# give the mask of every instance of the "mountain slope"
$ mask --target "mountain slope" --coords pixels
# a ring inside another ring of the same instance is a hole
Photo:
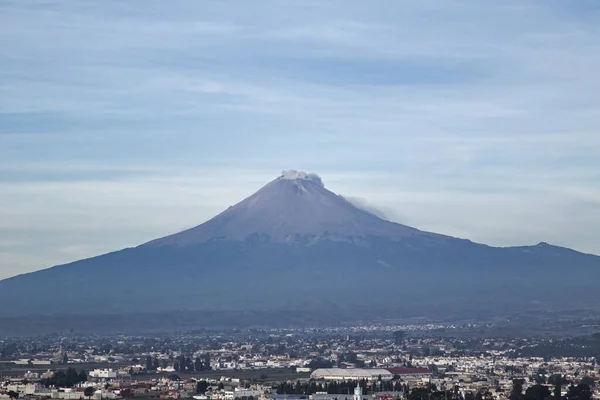
[[[413,228],[383,220],[370,213],[360,209],[340,196],[336,195],[325,188],[320,180],[307,179],[307,175],[293,171],[285,171],[282,176],[271,182],[254,194],[205,223],[192,229],[152,241],[146,244],[155,246],[172,245],[183,246],[202,243],[213,240],[245,240],[248,236],[256,234],[267,237],[272,241],[283,242],[290,241],[302,236],[317,236],[326,235],[330,238],[365,237],[371,235],[398,238],[414,236],[442,236],[423,232]]]
[[[595,285],[600,276],[600,257],[541,243],[535,246],[496,248],[465,240],[423,231],[381,219],[327,190],[316,175],[288,171],[246,199],[197,227],[132,248],[0,281],[0,300],[12,306],[0,312],[5,314],[74,312],[101,313],[183,310],[308,310],[340,313],[355,310],[395,312],[399,315],[443,313],[484,313],[547,307],[598,307],[600,297]]]

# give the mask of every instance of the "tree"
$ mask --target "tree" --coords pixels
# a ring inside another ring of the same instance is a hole
[[[200,381],[198,381],[196,387],[196,393],[199,394],[204,394],[208,388],[208,382],[204,380]]]
[[[68,368],[66,372],[62,371],[58,371],[52,375],[52,377],[45,379],[40,382],[47,387],[51,386],[60,387],[72,387],[77,384],[83,382],[87,381],[87,376],[84,370],[79,373],[73,368]]]
[[[155,356],[153,360],[153,370],[158,370],[159,366],[159,361],[157,357]]]
[[[194,361],[194,370],[197,372],[203,371],[203,365],[201,359],[198,357],[196,357]]]
[[[84,390],[84,395],[89,398],[91,399],[91,398],[94,394],[96,390],[94,389],[96,388],[89,386],[91,387],[86,387]]]
[[[66,353],[65,352],[62,359],[62,363],[65,364],[69,363],[68,362],[68,357]]]
[[[151,356],[147,356],[146,359],[146,370],[148,371],[152,371],[153,369],[153,361]]]
[[[402,345],[406,335],[406,332],[401,330],[400,330],[393,332],[394,342],[397,345]]]
[[[168,376],[168,379],[172,381],[179,381],[180,379],[180,377],[176,374],[172,374]]]
[[[535,375],[534,373],[533,379],[537,386],[538,385],[544,385],[546,382],[547,381],[545,376],[543,374],[537,373]]]
[[[431,391],[425,388],[416,388],[412,390],[408,396],[408,400],[426,400],[430,398],[431,392]]]
[[[548,379],[548,384],[555,385],[558,383],[559,384],[562,386],[568,384],[569,382],[563,375],[559,374],[552,374]]]
[[[513,387],[509,397],[510,400],[521,400],[523,396],[523,388],[524,380],[522,379],[513,379]]]
[[[572,383],[567,393],[566,398],[568,400],[592,400],[592,392],[589,386],[585,384],[579,384],[575,387]]]
[[[555,383],[554,388],[553,399],[555,400],[559,400],[561,399],[562,391],[562,386],[560,380],[559,380]]]
[[[528,388],[525,393],[525,396],[527,400],[546,400],[546,399],[551,397],[551,393],[547,386],[541,385],[535,385]]]
[[[581,384],[585,384],[591,387],[594,386],[595,386],[595,382],[593,378],[590,376],[584,376],[580,381],[579,383]]]
[[[308,367],[314,370],[314,369],[325,368],[332,368],[333,364],[331,361],[323,359],[324,358],[315,358],[317,359],[313,359],[308,363],[307,367]]]
[[[174,370],[178,372],[180,371],[180,367],[178,362],[176,360],[174,363]]]
[[[224,390],[224,385],[221,381],[218,386],[219,391],[220,390]]]
[[[17,399],[19,397],[19,393],[15,391],[12,390],[8,392],[8,395],[10,399]]]
[[[162,362],[162,368],[165,369],[168,367],[169,363],[170,362],[166,359],[163,359]]]

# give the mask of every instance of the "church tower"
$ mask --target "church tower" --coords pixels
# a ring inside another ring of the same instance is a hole
[[[357,382],[357,386],[354,390],[354,399],[352,400],[363,400],[363,396],[362,389],[360,386],[360,382]]]

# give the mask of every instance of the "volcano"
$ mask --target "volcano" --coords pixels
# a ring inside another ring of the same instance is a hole
[[[167,245],[186,246],[218,240],[243,241],[254,235],[269,241],[292,243],[303,237],[318,240],[326,237],[330,239],[347,240],[363,238],[369,236],[381,236],[398,239],[414,236],[426,236],[431,235],[413,228],[387,221],[356,207],[350,202],[326,189],[318,175],[294,171],[284,171],[280,177],[269,183],[254,194],[205,223],[192,229],[147,243],[145,246],[163,246]]]
[[[597,308],[600,300],[596,285],[600,275],[600,257],[542,243],[532,246],[497,248],[387,221],[327,190],[318,175],[285,170],[280,176],[252,195],[201,225],[131,248],[7,279],[0,281],[0,300],[12,306],[4,314],[93,313],[121,313],[146,311],[201,310],[214,312],[267,310],[291,312],[300,310],[327,313],[359,313],[372,316],[382,310],[388,315],[427,315],[461,311],[465,313],[492,313],[535,308]]]

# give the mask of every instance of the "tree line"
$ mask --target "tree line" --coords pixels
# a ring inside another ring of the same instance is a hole
[[[65,371],[58,371],[54,373],[50,378],[45,378],[41,380],[41,384],[46,387],[65,387],[70,388],[82,382],[86,382],[88,378],[86,372],[82,370],[78,373],[74,368],[70,367]]]
[[[311,395],[320,392],[325,392],[329,394],[349,394],[351,397],[357,385],[357,381],[327,382],[317,382],[312,380],[308,382],[281,382],[276,387],[277,394]],[[358,381],[358,385],[362,388],[364,395],[377,391],[386,391],[407,392],[409,389],[408,385],[399,381],[374,381],[369,383],[365,379]]]
[[[408,400],[490,400],[494,398],[492,392],[488,389],[472,392],[467,392],[464,396],[460,393],[458,385],[448,389],[438,390],[434,384],[429,384],[424,387],[411,388],[405,383],[398,380],[386,381],[372,381],[360,380],[358,383],[364,394],[385,391],[403,393]],[[571,383],[568,387],[566,395],[562,396],[562,388],[570,383],[562,379],[557,379],[554,375],[549,383],[554,385],[553,390],[542,384],[536,384],[524,390],[524,379],[513,379],[513,388],[508,396],[508,400],[592,400],[592,391],[587,381],[577,384]],[[320,392],[325,392],[329,394],[346,394],[350,399],[358,381],[328,382],[317,382],[312,380],[308,382],[281,382],[276,387],[277,394],[302,395],[308,396]]]

